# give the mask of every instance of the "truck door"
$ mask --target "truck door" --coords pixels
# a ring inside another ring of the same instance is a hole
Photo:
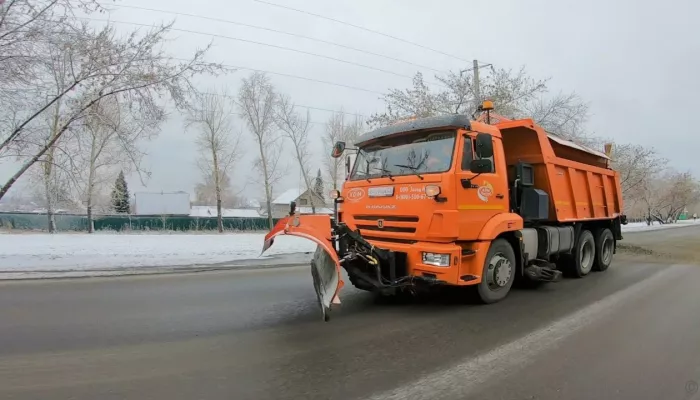
[[[470,171],[470,163],[477,157],[474,151],[474,139],[475,133],[468,134],[464,133],[461,138],[462,142],[458,150],[462,152],[456,159],[460,160],[456,166],[456,180],[457,206],[459,214],[460,237],[468,240],[476,238],[487,221],[497,214],[509,212],[508,199],[507,174],[501,140],[492,138],[493,143],[494,155],[491,159],[493,167],[490,172],[475,174]]]

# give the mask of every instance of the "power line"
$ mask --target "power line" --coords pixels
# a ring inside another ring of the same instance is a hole
[[[329,112],[331,113],[335,113],[354,116],[365,118],[370,118],[367,116],[362,114],[330,109],[313,106],[304,105],[295,103],[293,106],[296,107],[316,110]],[[222,97],[227,98],[235,104],[240,105],[240,103],[234,96],[221,94],[221,93],[204,92],[200,92],[201,94]]]
[[[327,20],[345,25],[368,32],[386,37],[424,49],[450,57],[465,62],[470,62],[470,61],[460,57],[423,45],[401,38],[375,30],[350,23],[333,18],[325,16],[279,4],[269,2],[262,0],[251,0],[259,3],[281,8]]]
[[[385,93],[374,90],[346,84],[305,77],[297,75],[261,69],[239,66],[221,63],[211,63],[216,64],[229,68],[239,70],[244,70],[256,72],[260,72],[283,77],[292,78],[317,83],[333,86],[369,93],[385,96]],[[162,59],[167,59],[184,62],[190,62],[193,60],[174,57],[162,57]],[[83,19],[104,22],[112,22],[114,21],[77,17],[77,19]],[[154,27],[151,25],[134,23],[134,24],[149,27]]]
[[[383,96],[386,94],[381,92],[380,92],[369,89],[333,82],[327,81],[311,78],[290,74],[271,71],[267,70],[244,67],[233,65],[228,64],[216,63],[224,67],[240,70],[244,70],[265,73],[308,81],[312,82],[341,87],[353,90],[376,94]],[[188,62],[192,60],[177,58],[173,58],[173,60]]]
[[[290,47],[277,45],[218,34],[209,33],[198,31],[176,28],[171,27],[169,30],[186,33],[202,35],[221,38],[243,42],[258,45],[295,52],[302,54],[313,56],[364,68],[409,79],[414,80],[413,76],[406,75],[376,67],[324,55],[291,48]],[[153,25],[124,21],[119,21],[108,19],[101,19],[85,17],[76,17],[76,19],[108,23],[114,23],[148,27],[153,27]],[[447,87],[447,86],[438,82],[424,81],[431,84]]]
[[[112,5],[108,5],[120,8],[133,9],[166,13],[181,16],[196,18],[213,21],[242,26],[254,29],[262,30],[276,33],[305,39],[338,47],[355,51],[379,57],[406,64],[440,73],[444,71],[409,61],[361,49],[354,47],[333,42],[304,35],[250,24],[236,21],[201,15],[152,8],[136,6],[116,4]],[[106,7],[107,5],[99,4]]]
[[[321,122],[310,120],[299,120],[300,123],[307,123],[311,125],[318,125],[329,126],[330,124],[325,122]],[[239,117],[240,115],[239,113],[231,112],[227,113],[225,114]],[[206,112],[208,110],[202,109],[193,109],[196,111]]]

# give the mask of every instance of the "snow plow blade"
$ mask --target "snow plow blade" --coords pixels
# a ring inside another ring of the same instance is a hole
[[[326,215],[294,215],[281,219],[265,237],[263,253],[273,245],[275,237],[279,235],[291,235],[305,238],[313,241],[318,245],[311,263],[311,272],[313,283],[324,321],[329,321],[329,313],[332,305],[341,303],[338,294],[344,283],[341,276],[340,261],[331,241],[331,230],[330,217]]]

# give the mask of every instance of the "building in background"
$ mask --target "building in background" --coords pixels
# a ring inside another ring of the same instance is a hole
[[[162,192],[158,193],[146,192],[138,192],[134,194],[134,199],[133,214],[138,215],[190,215],[190,195],[186,192],[181,191],[168,193]]]
[[[293,200],[297,206],[297,212],[304,214],[310,214],[313,212],[312,205],[313,200],[316,214],[333,214],[333,208],[326,204],[324,199],[312,190],[307,190],[295,188],[286,191],[279,195],[272,202],[272,206],[273,218],[281,218],[289,214],[290,204]],[[263,205],[262,212],[265,213],[265,208]]]

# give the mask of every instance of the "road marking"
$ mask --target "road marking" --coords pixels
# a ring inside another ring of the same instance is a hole
[[[462,398],[479,388],[494,376],[501,376],[513,368],[521,368],[533,361],[536,356],[548,350],[594,321],[611,314],[614,309],[647,291],[653,286],[658,286],[686,272],[684,267],[674,265],[640,282],[615,293],[546,326],[513,341],[444,369],[424,376],[404,386],[371,396],[366,400],[417,399]]]

